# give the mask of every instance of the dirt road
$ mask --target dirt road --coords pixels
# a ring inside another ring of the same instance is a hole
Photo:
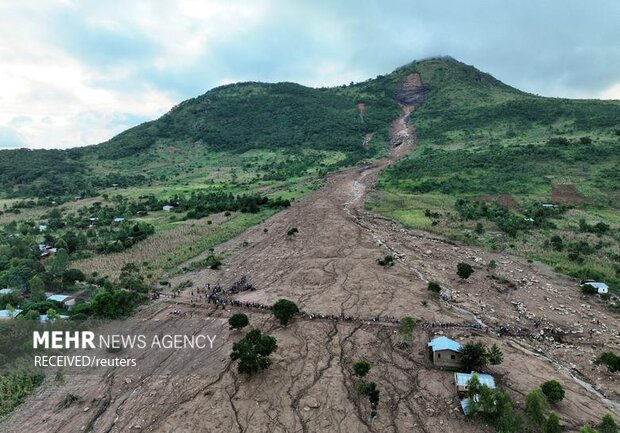
[[[258,290],[236,295],[238,301],[270,304],[282,297],[296,301],[304,311],[361,319],[356,321],[299,319],[286,328],[275,324],[268,311],[249,310],[251,323],[277,336],[279,348],[270,369],[251,379],[237,374],[228,357],[232,343],[241,335],[228,330],[224,321],[238,308],[215,309],[186,290],[180,297],[157,301],[126,323],[128,334],[148,325],[165,332],[181,328],[183,321],[198,321],[195,329],[218,334],[217,347],[207,352],[190,351],[165,355],[155,349],[141,355],[141,368],[114,368],[97,375],[67,375],[65,386],[46,385],[0,425],[7,432],[353,432],[486,432],[482,425],[467,420],[460,411],[451,373],[433,369],[426,354],[426,342],[432,334],[445,333],[463,342],[475,339],[498,344],[504,352],[504,364],[491,369],[498,382],[522,406],[525,393],[551,378],[561,381],[567,396],[556,408],[567,431],[576,431],[583,423],[598,421],[607,410],[620,416],[616,402],[620,396],[618,378],[591,364],[591,359],[603,349],[619,349],[619,325],[597,300],[581,299],[576,283],[541,266],[505,255],[457,245],[421,232],[407,231],[394,222],[365,211],[363,204],[381,169],[405,155],[415,145],[415,134],[407,120],[413,107],[404,105],[402,115],[392,124],[392,148],[388,156],[368,167],[348,169],[330,176],[322,189],[215,250],[226,263],[221,271],[205,270],[179,276],[178,281],[191,279],[196,287],[218,283],[228,285],[245,275]],[[429,323],[471,324],[477,320],[488,326],[487,330],[419,328],[411,348],[401,349],[395,326],[371,321],[373,317],[398,318],[409,315]],[[381,390],[378,418],[370,422],[368,402],[359,396],[350,369],[352,362],[364,357],[374,365],[369,377]],[[435,280],[451,290],[447,302],[427,291],[427,280]],[[454,273],[458,261],[466,261],[475,266],[474,276],[463,282]],[[394,266],[385,269],[376,260],[388,254],[398,257]],[[58,406],[70,394],[80,398],[66,409]],[[497,336],[500,326],[513,336]],[[489,260],[497,261],[497,269],[487,269]],[[293,226],[300,230],[295,236],[286,235]],[[411,79],[412,86],[421,85],[419,79]]]

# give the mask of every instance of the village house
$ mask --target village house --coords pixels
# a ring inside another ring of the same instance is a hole
[[[169,212],[173,210],[174,208],[174,206],[170,205],[166,205],[161,208],[165,211]]]
[[[43,257],[47,257],[52,255],[56,253],[58,248],[54,248],[49,245],[43,244],[39,244],[38,247],[41,253],[40,256]]]
[[[488,388],[493,389],[495,388],[495,384],[494,379],[491,375],[487,374],[483,374],[477,373],[471,372],[473,373],[455,373],[455,382],[457,394],[461,395],[466,394],[469,388],[469,382],[473,375],[473,374],[477,374],[479,381],[481,385],[486,385]]]
[[[113,220],[114,223],[121,223],[126,220],[124,219],[126,218],[119,217],[115,217]]]
[[[433,338],[428,342],[429,354],[430,358],[434,365],[441,367],[460,367],[460,356],[461,344],[444,336]]]
[[[55,294],[51,294],[53,295],[48,296],[47,300],[54,302],[60,306],[58,307],[65,308],[70,308],[75,305],[76,301],[74,297],[67,295]]]
[[[23,311],[19,309],[10,310],[6,309],[2,309],[4,310],[0,310],[0,320],[4,320],[13,319]]]
[[[591,281],[587,281],[582,285],[584,286],[588,286],[594,289],[595,289],[598,294],[607,294],[609,290],[609,288],[607,284],[602,282]]]
[[[0,296],[3,295],[7,295],[13,293],[13,289],[7,288],[2,288],[4,289],[0,289]]]

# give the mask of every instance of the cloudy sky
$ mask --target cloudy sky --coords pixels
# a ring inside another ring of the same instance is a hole
[[[387,72],[411,60],[446,54],[475,66],[520,89],[547,96],[620,99],[620,0],[575,1],[571,0],[311,0],[142,0],[0,0],[0,148],[22,147],[41,148],[64,148],[102,142],[130,126],[158,117],[180,101],[198,95],[215,86],[236,81],[292,81],[311,86],[334,85],[362,80]]]

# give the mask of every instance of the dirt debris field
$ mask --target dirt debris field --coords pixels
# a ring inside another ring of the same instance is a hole
[[[180,320],[199,320],[202,329],[218,335],[214,350],[168,354],[153,350],[146,353],[139,368],[114,368],[98,375],[66,375],[65,385],[46,384],[0,424],[5,432],[325,432],[482,432],[490,429],[463,416],[453,385],[453,373],[433,368],[426,353],[426,343],[432,335],[444,334],[463,342],[475,339],[498,344],[504,352],[504,363],[491,369],[500,387],[509,391],[518,405],[522,405],[525,393],[551,378],[562,382],[567,396],[556,408],[566,432],[576,432],[585,422],[597,422],[609,410],[620,419],[620,379],[591,362],[602,350],[620,350],[619,323],[598,300],[582,298],[577,283],[538,264],[476,248],[464,247],[422,232],[409,231],[392,221],[364,211],[364,200],[380,169],[402,157],[415,143],[414,133],[407,121],[413,106],[403,106],[403,115],[393,124],[393,147],[388,157],[368,167],[350,169],[331,175],[322,189],[215,250],[225,261],[221,270],[203,270],[177,276],[173,284],[190,278],[195,284],[176,298],[162,297],[127,321],[127,334],[148,323],[162,332],[173,331]],[[228,330],[225,320],[240,309],[249,313],[251,323],[279,339],[271,368],[252,378],[239,375],[229,357],[232,344],[243,334]],[[236,295],[237,301],[270,304],[282,297],[296,301],[304,312],[335,316],[331,318],[300,317],[286,328],[276,324],[268,311],[231,306],[216,309],[191,293],[208,284],[230,285],[244,275],[257,289]],[[369,379],[376,382],[381,393],[377,419],[368,422],[369,404],[357,395],[350,364],[363,357],[373,364]],[[401,349],[393,320],[408,314],[420,320],[411,349]],[[454,272],[458,261],[469,261],[476,270],[470,279],[462,282]],[[436,280],[445,288],[442,300],[426,290],[428,280]],[[388,253],[397,258],[394,266],[385,269],[375,262]],[[61,409],[62,401],[70,394],[80,397],[76,403]],[[498,263],[493,271],[485,265],[493,259]],[[288,237],[287,231],[295,226],[300,232]],[[352,320],[335,320],[345,315]]]

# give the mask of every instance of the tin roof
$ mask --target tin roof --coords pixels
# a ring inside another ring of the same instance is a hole
[[[444,336],[443,336],[432,339],[432,340],[428,342],[428,346],[434,351],[449,350],[457,352],[461,351],[461,344]]]
[[[466,386],[474,373],[455,373],[455,382],[457,386]],[[495,388],[495,384],[494,379],[491,375],[485,374],[475,373],[478,377],[480,383],[487,386],[492,389]]]

